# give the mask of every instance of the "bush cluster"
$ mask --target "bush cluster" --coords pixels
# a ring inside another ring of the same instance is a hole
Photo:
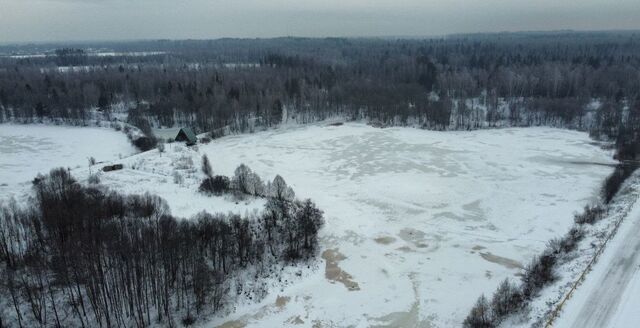
[[[609,203],[620,189],[625,180],[636,170],[638,166],[634,164],[624,163],[619,163],[616,167],[613,173],[606,179],[602,189],[602,197],[605,203]]]
[[[199,191],[205,193],[210,193],[216,195],[220,195],[226,193],[230,191],[230,181],[228,177],[220,175],[217,175],[213,177],[208,177],[204,179],[199,187]]]
[[[574,216],[574,222],[579,225],[586,224],[593,224],[598,221],[604,216],[605,212],[604,208],[600,205],[594,205],[592,206],[585,206],[583,212]]]
[[[463,326],[469,328],[487,328],[496,327],[508,317],[523,309],[544,287],[556,280],[557,276],[554,269],[561,258],[575,250],[580,240],[584,238],[584,230],[579,227],[573,227],[564,237],[551,240],[541,255],[537,256],[527,265],[521,278],[520,285],[513,284],[507,280],[503,281],[495,292],[490,303],[483,294],[479,298],[465,320]]]

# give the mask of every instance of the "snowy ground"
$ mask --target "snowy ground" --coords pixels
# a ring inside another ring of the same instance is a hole
[[[166,144],[165,152],[160,153],[156,149],[121,160],[112,162],[125,164],[124,170],[106,173],[102,172],[98,175],[102,183],[116,190],[127,193],[138,194],[149,192],[158,195],[167,200],[173,214],[177,216],[188,218],[204,210],[212,213],[221,212],[225,213],[230,212],[244,214],[262,209],[264,205],[264,200],[250,197],[243,201],[236,200],[232,196],[212,197],[197,192],[199,185],[204,177],[200,171],[201,163],[201,154],[181,143]],[[88,171],[84,169],[74,173],[81,178],[88,176]],[[233,173],[233,169],[229,172],[224,172],[231,177]]]
[[[595,197],[601,182],[611,171],[610,153],[593,144],[584,133],[546,128],[507,129],[466,132],[437,132],[406,128],[376,129],[359,123],[332,127],[317,125],[227,137],[190,149],[180,145],[170,145],[162,155],[155,150],[116,161],[125,165],[125,170],[101,174],[101,182],[125,192],[152,192],[166,198],[175,215],[188,217],[202,210],[243,212],[261,208],[261,200],[235,202],[223,197],[205,197],[196,192],[201,175],[198,170],[201,154],[208,154],[216,174],[232,175],[236,166],[244,162],[265,179],[281,174],[301,198],[311,197],[324,211],[327,223],[321,232],[323,267],[306,273],[293,284],[271,291],[270,296],[259,304],[241,304],[233,314],[200,324],[206,327],[220,325],[225,327],[332,326],[450,327],[459,326],[480,293],[491,293],[503,278],[518,276],[523,265],[542,250],[549,239],[564,234],[573,223],[572,215]],[[73,171],[79,178],[87,175],[87,169],[83,167]]]
[[[137,151],[129,142],[124,133],[105,128],[79,127],[40,125],[26,125],[0,124],[0,200],[5,199],[23,191],[25,187],[29,186],[32,179],[39,173],[48,173],[50,169],[60,166],[74,168],[88,165],[88,158],[93,157],[98,161],[108,161],[133,154]]]

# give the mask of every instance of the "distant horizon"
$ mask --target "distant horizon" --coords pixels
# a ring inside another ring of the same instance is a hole
[[[287,35],[263,37],[245,37],[225,36],[206,38],[149,38],[111,39],[107,38],[103,39],[75,39],[20,41],[0,41],[0,46],[15,46],[36,45],[59,44],[80,44],[103,43],[155,42],[162,41],[214,41],[230,39],[233,40],[263,40],[284,39],[288,38],[297,39],[438,39],[450,37],[465,36],[499,35],[504,34],[554,34],[573,33],[577,34],[594,33],[640,33],[640,28],[632,28],[628,29],[596,29],[592,30],[564,29],[542,30],[525,30],[464,32],[433,35],[369,35],[333,36],[329,35],[323,36]]]
[[[192,39],[207,40],[225,37],[240,38],[271,38],[281,36],[322,37],[347,37],[372,36],[387,37],[402,36],[426,37],[473,33],[496,33],[510,31],[566,30],[585,31],[608,30],[640,30],[640,0],[567,0],[560,2],[553,0],[526,1],[522,0],[486,0],[481,2],[470,0],[310,0],[303,1],[285,0],[246,0],[231,2],[219,0],[185,0],[180,2],[161,0],[3,0],[0,16],[0,43],[32,43],[61,42],[171,39],[176,40]]]

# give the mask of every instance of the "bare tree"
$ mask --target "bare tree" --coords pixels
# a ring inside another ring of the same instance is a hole
[[[246,194],[251,194],[250,189],[251,189],[250,178],[252,172],[250,168],[243,163],[236,168],[232,182],[235,188],[239,191]]]
[[[463,323],[463,327],[468,328],[492,328],[496,326],[492,319],[491,309],[489,304],[486,298],[483,293],[478,299],[476,303],[467,317]]]
[[[211,178],[213,174],[213,173],[210,162],[207,155],[206,154],[202,156],[202,163],[201,168],[203,173],[206,177]]]
[[[288,186],[285,181],[280,175],[276,175],[273,181],[270,185],[269,192],[269,196],[274,198],[279,201],[290,201],[294,199],[295,194],[292,188]]]

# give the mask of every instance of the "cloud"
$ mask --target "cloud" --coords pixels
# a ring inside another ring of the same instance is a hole
[[[512,0],[306,0],[129,0],[1,0],[3,5],[0,14],[0,42],[62,40],[170,38],[267,37],[288,35],[311,36],[434,35],[451,33],[517,30],[581,29],[640,29],[640,0],[619,0],[614,2],[603,0],[538,0],[534,1]]]

